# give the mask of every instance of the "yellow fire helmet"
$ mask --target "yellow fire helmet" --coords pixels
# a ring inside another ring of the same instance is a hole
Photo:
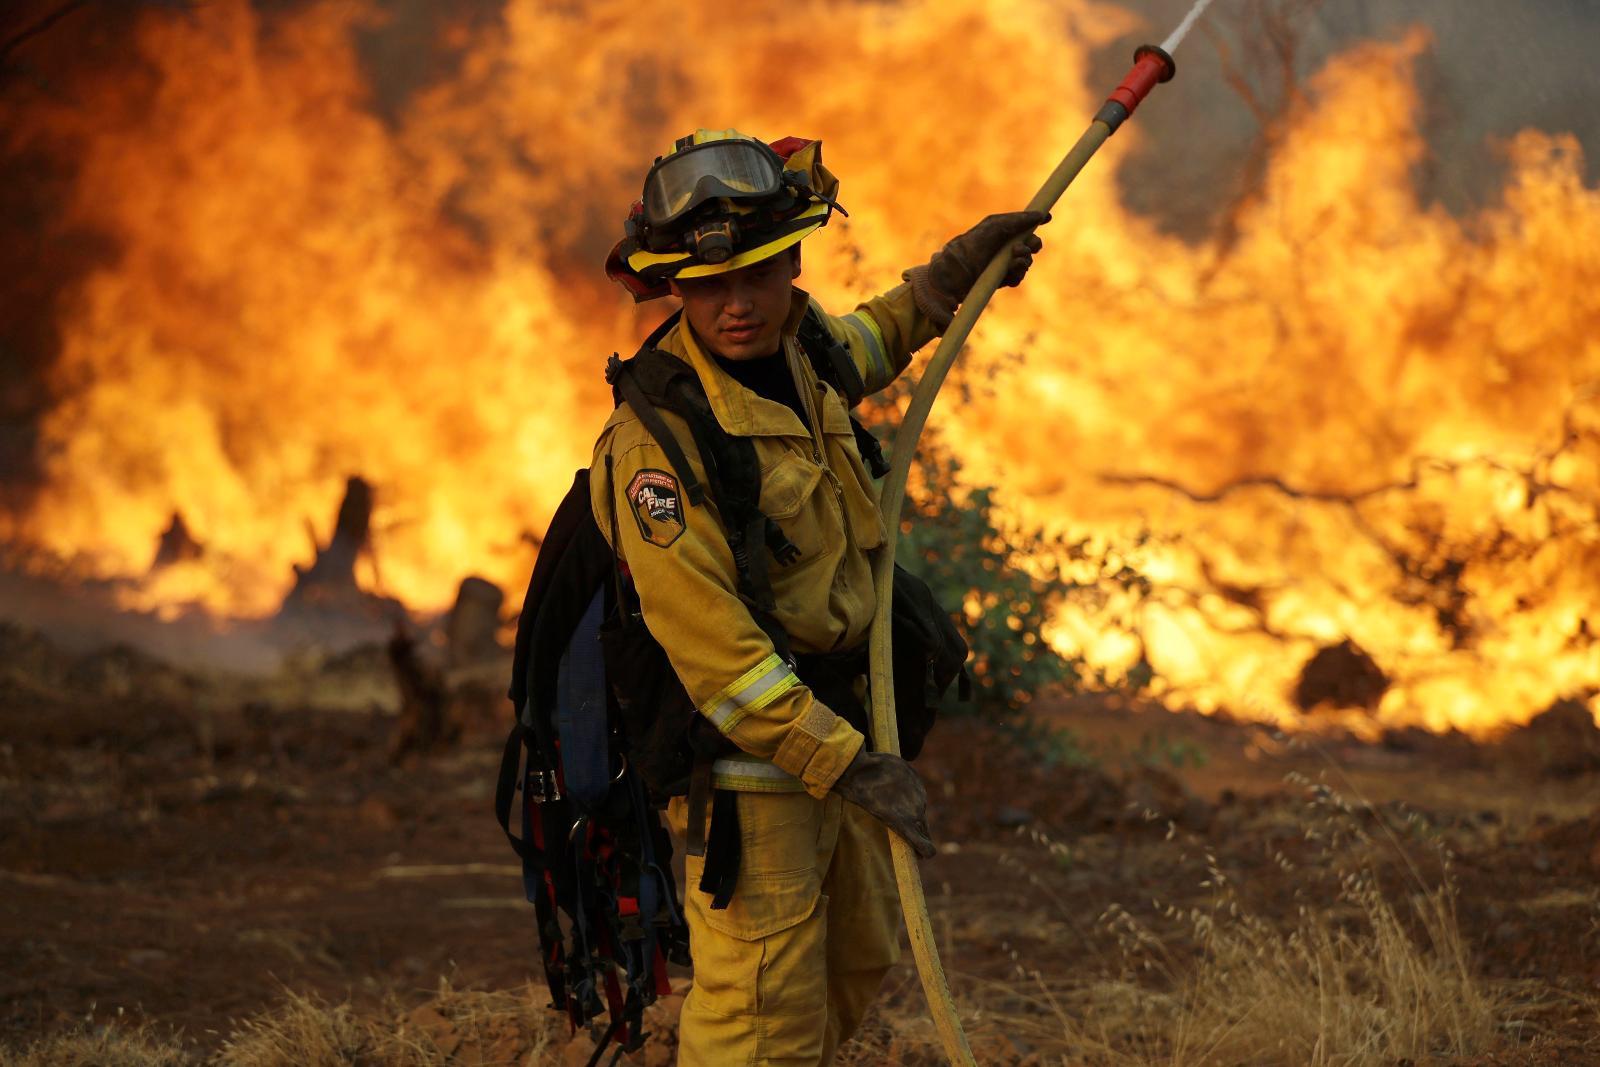
[[[734,270],[768,258],[798,243],[826,223],[833,210],[848,215],[836,200],[839,182],[821,163],[821,141],[790,137],[767,144],[733,130],[700,130],[677,141],[672,152],[656,159],[646,178],[642,197],[633,205],[625,224],[625,235],[607,257],[606,272],[640,302],[668,294],[668,279],[702,277]]]

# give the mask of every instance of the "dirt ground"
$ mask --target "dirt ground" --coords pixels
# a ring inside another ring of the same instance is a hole
[[[484,725],[447,753],[392,764],[383,680],[367,676],[363,710],[353,673],[272,688],[193,679],[123,651],[71,658],[10,632],[0,665],[0,1044],[13,1048],[75,1028],[148,1024],[204,1056],[243,1020],[299,993],[363,1011],[416,1011],[439,989],[542,992],[531,919],[510,852],[489,812],[500,738]],[[1231,908],[1284,927],[1309,905],[1337,909],[1342,878],[1359,867],[1393,900],[1447,885],[1475,978],[1503,1000],[1491,1046],[1428,1062],[1600,1064],[1600,735],[1582,714],[1553,714],[1495,746],[1410,734],[1375,745],[1307,734],[1288,739],[1260,727],[1080,698],[1040,702],[1035,720],[1072,733],[1097,766],[1041,760],[974,720],[941,723],[921,761],[942,853],[922,867],[942,951],[984,1063],[1056,1063],[1064,990],[1109,987],[1130,975],[1177,986],[1207,951],[1189,909]],[[935,1062],[922,996],[907,954],[852,1055],[855,1062]],[[555,1049],[535,1059],[583,1063],[580,1053]],[[1142,948],[1127,936],[1133,924],[1150,934]]]

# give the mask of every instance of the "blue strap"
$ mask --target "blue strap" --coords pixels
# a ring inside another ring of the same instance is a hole
[[[581,811],[595,815],[610,790],[611,774],[607,717],[607,686],[599,633],[603,609],[603,592],[597,592],[581,619],[560,662],[557,679],[556,714],[566,792]]]

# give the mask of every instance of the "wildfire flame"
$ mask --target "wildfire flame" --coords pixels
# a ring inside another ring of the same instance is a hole
[[[444,608],[467,572],[519,589],[535,551],[519,534],[541,530],[587,453],[611,400],[599,370],[613,349],[629,349],[666,309],[636,309],[598,270],[647,162],[684,131],[702,125],[822,137],[852,214],[806,243],[806,285],[835,310],[882,288],[984,212],[1019,206],[1082,129],[1103,94],[1086,77],[1088,50],[1133,28],[1132,16],[1088,1],[1016,3],[1001,21],[979,0],[745,5],[737,19],[680,5],[509,3],[498,22],[461,22],[440,44],[459,65],[383,118],[351,37],[383,16],[356,3],[307,3],[267,17],[240,0],[220,0],[181,16],[152,10],[139,18],[128,69],[75,71],[68,89],[12,89],[0,98],[7,149],[71,161],[73,178],[55,226],[109,237],[116,254],[75,281],[60,318],[54,406],[40,427],[45,482],[26,507],[0,514],[0,537],[94,577],[121,577],[130,607],[256,617],[275,611],[351,474],[376,486],[375,561],[362,580],[420,610]],[[1136,560],[1156,589],[1149,601],[1063,614],[1051,639],[1115,673],[1143,657],[1170,700],[1289,723],[1295,677],[1316,650],[1350,638],[1391,676],[1376,721],[1483,731],[1600,687],[1593,617],[1600,595],[1600,193],[1585,186],[1575,140],[1524,132],[1509,146],[1509,175],[1499,204],[1464,221],[1419,203],[1409,173],[1423,153],[1410,63],[1428,44],[1421,32],[1345,52],[1316,76],[1231,239],[1189,245],[1122,206],[1114,174],[1141,133],[1137,119],[1113,140],[1061,203],[1032,276],[981,322],[967,358],[994,389],[934,414],[973,475],[1001,486],[1021,512],[1120,544],[1146,537]],[[177,513],[202,549],[151,572],[156,540]]]

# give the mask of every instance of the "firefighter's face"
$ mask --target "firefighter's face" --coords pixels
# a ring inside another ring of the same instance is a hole
[[[800,255],[797,245],[786,252],[739,269],[707,277],[671,281],[671,292],[683,301],[684,314],[700,342],[714,354],[734,361],[768,356],[778,350],[782,329],[790,310],[793,281],[800,275]]]

